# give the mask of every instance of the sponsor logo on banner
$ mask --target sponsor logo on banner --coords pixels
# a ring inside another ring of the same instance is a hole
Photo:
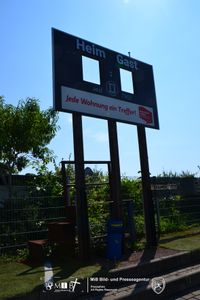
[[[153,117],[152,112],[145,108],[146,107],[140,106],[139,107],[139,115],[141,119],[143,119],[146,123],[151,124],[153,121]]]

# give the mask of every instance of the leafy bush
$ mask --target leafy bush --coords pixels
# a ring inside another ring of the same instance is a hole
[[[178,196],[172,196],[171,198],[165,199],[160,200],[159,202],[160,216],[161,214],[160,221],[160,232],[162,233],[166,233],[175,231],[180,230],[184,230],[186,227],[186,220],[180,211],[181,203],[181,198]]]

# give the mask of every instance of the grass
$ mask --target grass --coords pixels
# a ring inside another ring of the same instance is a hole
[[[173,233],[164,235],[160,240],[159,245],[163,247],[176,250],[189,251],[200,249],[200,228],[192,228],[186,231]]]
[[[36,290],[42,290],[44,282],[44,267],[43,265],[35,267],[28,265],[24,263],[16,262],[11,259],[5,258],[0,258],[0,300],[6,300],[15,297],[21,297],[32,292]],[[106,273],[110,269],[114,266],[111,262],[105,262],[105,259],[99,260],[99,262],[92,260],[84,263],[77,259],[72,259],[70,260],[64,260],[57,262],[53,261],[53,272],[55,281],[59,282],[61,280],[65,282],[70,281],[71,277],[83,278],[90,277],[95,274],[102,275]]]
[[[23,296],[37,290],[42,289],[44,281],[44,269],[43,265],[39,266],[32,266],[19,262],[19,257],[0,257],[0,300],[7,300],[13,297],[18,297]],[[111,262],[103,258],[97,258],[95,257],[86,263],[78,259],[64,260],[59,262],[57,261],[53,261],[53,270],[55,281],[70,281],[71,277],[84,278],[94,276],[102,276],[108,274],[109,271],[119,265]],[[160,240],[159,245],[161,247],[177,250],[190,251],[200,249],[200,227],[196,228],[192,228],[186,231],[177,232],[163,235]],[[140,241],[140,242],[133,244],[134,250],[142,250],[145,245],[144,241]]]
[[[43,266],[41,267],[37,267],[33,268],[24,264],[17,262],[7,262],[0,260],[0,298],[1,300],[8,299],[15,296],[20,296],[29,293],[34,289],[42,285],[41,277],[43,276]]]
[[[53,265],[53,269],[54,277],[55,278],[59,281],[61,279],[65,281],[69,281],[71,277],[84,278],[86,278],[98,273],[102,273],[103,272],[101,264],[94,261],[91,261],[84,263],[79,260],[71,259],[73,260],[65,260],[58,263],[54,263]]]

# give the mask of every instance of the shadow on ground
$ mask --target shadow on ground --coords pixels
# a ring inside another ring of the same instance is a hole
[[[119,267],[123,267],[125,268],[131,265],[142,265],[143,263],[147,263],[154,259],[154,258],[167,256],[175,253],[171,250],[154,247],[155,248],[145,248],[144,250],[137,252],[127,251],[120,262],[111,261],[105,258],[105,253],[101,253],[101,255],[93,255],[90,260],[86,261],[81,260],[76,257],[69,259],[60,259],[53,257],[49,258],[52,264],[54,275],[54,282],[56,283],[70,281],[72,278],[77,277],[79,281],[84,280],[80,277],[93,277],[95,278],[112,276],[110,271]],[[35,288],[28,294],[12,298],[9,298],[9,300],[33,300],[37,299],[42,300],[57,300],[68,299],[72,298],[79,299],[82,294],[81,299],[87,298],[88,294],[84,297],[82,292],[78,293],[53,292],[49,292],[44,290],[44,273],[42,274],[36,270],[37,263],[30,262],[26,262],[30,268],[27,271],[19,273],[18,276],[23,278],[32,273],[38,272],[38,276],[41,276],[41,285],[39,285]],[[139,289],[142,283],[143,286],[148,285],[148,282],[138,282],[136,285],[135,290]],[[92,296],[97,295],[101,298],[107,292],[96,293],[98,292],[89,294]],[[119,288],[125,286],[129,285],[131,284],[123,283],[118,286]],[[114,282],[109,287],[115,289],[116,287]]]

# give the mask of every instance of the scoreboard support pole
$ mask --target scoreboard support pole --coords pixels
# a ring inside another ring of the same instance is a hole
[[[153,247],[157,245],[156,233],[155,218],[153,201],[151,187],[149,170],[148,155],[146,137],[145,127],[141,126],[137,126],[138,140],[139,145],[140,161],[141,169],[142,181],[143,203],[144,214],[145,226],[146,238],[147,246],[149,247]]]
[[[90,255],[90,238],[89,231],[88,214],[88,210],[86,192],[85,180],[84,163],[84,155],[83,140],[82,117],[80,113],[73,113],[73,129],[74,147],[75,169],[75,176],[76,198],[77,222],[78,237],[79,247],[79,254],[82,259],[88,259]]]
[[[109,142],[110,155],[111,165],[111,184],[110,188],[111,192],[111,199],[113,204],[113,208],[112,217],[119,219],[123,218],[122,217],[121,193],[121,177],[120,173],[119,154],[118,140],[117,133],[117,126],[116,121],[112,120],[108,120],[108,124]]]

